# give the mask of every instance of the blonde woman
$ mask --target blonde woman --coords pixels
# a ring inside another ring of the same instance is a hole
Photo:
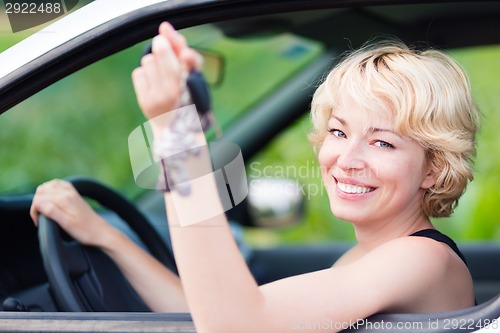
[[[38,187],[31,213],[36,222],[38,211],[53,218],[72,235],[83,243],[100,247],[114,259],[149,306],[156,311],[190,311],[198,332],[291,332],[306,328],[310,331],[338,331],[359,320],[381,312],[429,313],[455,310],[474,306],[474,296],[472,280],[464,259],[453,241],[433,228],[430,218],[450,216],[471,177],[479,115],[472,99],[468,80],[462,69],[449,57],[438,51],[416,52],[401,43],[390,42],[369,46],[348,55],[328,74],[314,95],[311,113],[314,129],[310,139],[318,150],[318,158],[333,215],[353,224],[358,243],[330,268],[257,286],[234,241],[224,213],[186,227],[180,217],[187,218],[196,211],[221,207],[214,180],[209,178],[202,183],[193,181],[188,195],[172,191],[164,193],[173,247],[180,275],[180,280],[144,253],[118,232],[110,227],[87,206],[67,183],[56,181]],[[173,120],[160,116],[178,107],[182,88],[182,73],[200,66],[195,53],[187,47],[185,39],[165,22],[153,42],[153,53],[145,56],[140,67],[133,72],[133,81],[139,104],[147,118],[151,120],[156,141],[173,145],[165,135]],[[186,171],[194,165],[210,166],[207,154],[202,153],[184,160]],[[71,197],[74,204],[57,205],[62,192]],[[206,144],[203,134],[194,133],[198,145]],[[85,216],[94,222],[83,225],[80,216]],[[181,207],[198,207],[194,210],[181,211]]]

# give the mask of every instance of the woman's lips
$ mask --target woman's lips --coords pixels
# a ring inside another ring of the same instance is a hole
[[[368,193],[373,191],[376,189],[373,187],[368,187],[359,185],[355,185],[347,184],[337,181],[337,187],[340,191],[351,194],[357,194]]]
[[[344,179],[340,180],[334,177],[336,185],[336,191],[339,197],[351,199],[354,198],[362,198],[368,195],[377,189],[377,187],[375,187],[363,184],[360,182],[350,179]]]

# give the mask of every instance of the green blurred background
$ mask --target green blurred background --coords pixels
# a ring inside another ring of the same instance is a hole
[[[144,45],[140,44],[99,62],[57,83],[0,116],[0,158],[1,164],[0,195],[29,193],[39,184],[50,179],[76,175],[87,175],[104,181],[134,199],[146,192],[134,183],[128,155],[127,139],[130,132],[145,121],[136,103],[129,74],[138,64]],[[470,185],[459,206],[451,218],[435,220],[436,227],[459,241],[500,240],[500,153],[500,137],[497,128],[500,123],[500,94],[496,92],[500,75],[500,47],[482,47],[471,49],[455,50],[450,54],[459,61],[470,75],[475,98],[484,115],[482,128],[479,140],[475,179]],[[246,232],[247,239],[254,244],[264,244],[355,239],[352,228],[347,222],[337,221],[331,216],[328,199],[322,188],[319,170],[313,151],[306,138],[310,126],[308,116],[304,117],[270,143],[266,150],[246,163],[248,175],[285,176],[298,179],[302,184],[307,201],[304,221],[294,226],[278,230],[250,229]],[[256,100],[257,88],[243,89],[233,83],[241,77],[249,77],[248,72],[235,72],[232,79],[226,75],[221,82],[213,86],[214,106],[224,125],[251,107],[250,101]],[[280,39],[247,40],[245,45],[222,39],[217,42],[219,48],[224,48],[225,59],[244,52],[249,60],[243,68],[247,71],[255,71],[255,55],[281,42],[286,43],[290,36],[278,36]],[[4,22],[0,29],[0,52],[37,30],[12,34]],[[276,85],[287,78],[280,76],[284,69],[270,61],[258,64],[264,73],[277,78]],[[322,49],[313,43],[305,43],[309,48],[307,61],[311,62]],[[197,33],[190,31],[185,34],[196,40]],[[234,110],[234,115],[219,110]],[[230,65],[225,63],[227,72]]]

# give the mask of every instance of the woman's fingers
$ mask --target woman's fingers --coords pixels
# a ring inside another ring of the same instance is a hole
[[[145,109],[148,101],[147,97],[147,93],[149,90],[149,86],[147,78],[145,74],[144,68],[140,67],[134,69],[132,73],[132,81],[137,100],[139,105],[141,109]]]
[[[51,219],[60,223],[61,224],[63,224],[65,220],[65,214],[57,204],[49,200],[45,201],[42,200],[40,203],[38,203],[36,208],[39,213]],[[36,224],[37,226],[38,224],[38,220]]]
[[[30,214],[35,224],[38,225],[39,214],[43,214],[57,223],[76,240],[83,244],[90,245],[97,245],[101,244],[104,236],[107,224],[104,220],[97,215],[71,184],[65,181],[56,180],[40,185],[37,189],[30,210]]]
[[[161,92],[170,94],[176,96],[180,93],[181,71],[181,67],[178,58],[174,52],[172,45],[166,37],[159,35],[153,39],[152,47],[155,63],[155,69],[154,84]],[[169,92],[169,87],[173,91]]]
[[[188,72],[201,67],[201,56],[193,50],[189,48],[184,37],[176,31],[168,22],[163,22],[159,28],[159,35],[154,38],[152,42],[152,53],[144,56],[141,62],[141,66],[132,72],[132,79],[138,103],[146,117],[151,120],[177,107],[178,103],[183,87],[183,72]]]
[[[159,89],[158,85],[161,81],[161,77],[158,69],[157,62],[155,55],[151,54],[147,54],[142,58],[141,63],[141,67],[143,68],[144,74],[145,79],[149,88],[146,92],[149,99],[155,97]]]
[[[190,48],[187,48],[183,50],[183,51],[180,55],[180,61],[183,65],[184,69],[189,72],[201,69],[201,68],[203,64],[203,58],[199,53],[194,50]]]
[[[179,69],[178,58],[177,54],[175,52],[171,43],[167,38],[162,35],[159,35],[153,38],[152,45],[152,53],[155,57],[157,64],[170,71],[175,71]],[[171,66],[164,66],[168,64]]]
[[[173,51],[174,51],[176,56],[179,57],[183,49],[188,48],[187,43],[183,35],[177,32],[172,25],[168,22],[163,22],[159,27],[159,35],[165,37],[169,42],[172,46]]]
[[[163,36],[170,41],[172,48],[179,60],[183,69],[188,72],[189,72],[195,69],[200,69],[202,64],[202,59],[201,55],[189,47],[186,40],[184,36],[175,30],[171,24],[167,22],[163,22],[160,26],[159,31],[160,35]]]
[[[70,191],[76,191],[70,183],[56,179],[38,186],[30,208],[30,215],[35,225],[38,225],[38,219],[40,213],[50,218],[58,221],[65,217],[61,209],[55,204],[63,193]]]
[[[30,209],[30,215],[35,225],[38,226],[38,219],[39,215],[37,207],[37,202],[35,202],[36,196],[33,199]]]

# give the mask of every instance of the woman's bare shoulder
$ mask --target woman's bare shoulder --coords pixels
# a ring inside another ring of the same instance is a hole
[[[402,237],[387,242],[375,249],[360,260],[359,264],[367,264],[374,268],[378,266],[388,274],[398,275],[402,284],[398,288],[400,292],[404,290],[404,294],[399,294],[399,301],[393,306],[398,310],[415,312],[422,311],[447,311],[473,305],[473,286],[469,271],[465,264],[460,258],[447,244],[423,237]]]
[[[422,237],[413,237],[407,236],[394,239],[382,244],[371,251],[367,252],[363,251],[359,245],[354,246],[348,250],[334,263],[333,268],[355,263],[355,262],[368,255],[368,260],[383,260],[396,256],[406,260],[408,256],[414,259],[428,259],[432,261],[437,261],[443,263],[450,259],[449,256],[449,252],[446,245],[438,242],[434,240]]]

